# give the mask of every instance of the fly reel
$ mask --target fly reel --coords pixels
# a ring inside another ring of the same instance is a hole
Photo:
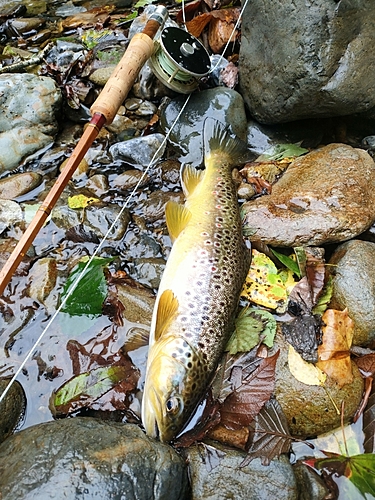
[[[184,30],[176,27],[167,27],[162,32],[158,41],[156,43],[156,48],[149,61],[152,69],[156,77],[167,87],[177,92],[184,94],[189,94],[198,87],[200,79],[208,74],[211,66],[210,59],[208,53],[202,44],[194,37]]]

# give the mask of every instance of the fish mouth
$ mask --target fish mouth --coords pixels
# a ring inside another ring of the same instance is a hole
[[[158,422],[157,411],[159,408],[161,411],[161,402],[155,389],[151,386],[149,395],[146,400],[144,400],[142,407],[142,421],[147,435],[151,437],[156,439],[160,439],[160,431]],[[144,399],[145,399],[145,394],[143,395]]]

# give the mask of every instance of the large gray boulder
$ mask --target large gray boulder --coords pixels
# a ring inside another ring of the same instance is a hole
[[[251,0],[246,7],[243,17],[239,69],[241,92],[252,115],[261,123],[274,123],[291,121],[303,118],[337,116],[368,111],[375,106],[375,53],[373,49],[375,40],[374,20],[375,16],[375,2],[360,0],[310,0],[279,1],[271,0]]]
[[[189,490],[186,465],[181,457],[169,446],[151,440],[136,426],[90,418],[74,418],[41,424],[26,429],[8,438],[0,447],[0,491],[2,500],[51,500],[76,499],[89,500],[93,499],[134,500],[184,500]]]

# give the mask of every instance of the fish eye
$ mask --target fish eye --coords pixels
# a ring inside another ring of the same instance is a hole
[[[180,402],[178,398],[176,397],[170,397],[166,402],[166,409],[168,414],[175,414],[179,411],[180,407]]]

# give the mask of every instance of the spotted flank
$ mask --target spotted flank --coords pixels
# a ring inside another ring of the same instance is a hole
[[[183,428],[205,392],[231,333],[239,297],[250,263],[250,253],[243,241],[241,223],[236,191],[231,172],[234,165],[242,163],[246,154],[246,145],[215,120],[206,119],[204,126],[205,170],[198,170],[190,166],[184,166],[181,171],[181,183],[186,199],[184,206],[172,201],[166,204],[166,219],[173,246],[160,285],[155,305],[151,327],[148,360],[142,410],[142,418],[147,434],[163,441],[171,441]]]

